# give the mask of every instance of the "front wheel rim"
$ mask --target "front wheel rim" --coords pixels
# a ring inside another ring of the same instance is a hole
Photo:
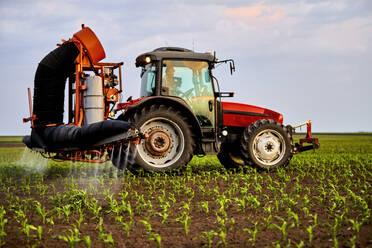
[[[159,142],[148,142],[143,139],[137,148],[138,152],[138,156],[148,165],[152,167],[160,168],[164,168],[168,167],[172,165],[179,160],[183,153],[185,148],[185,138],[180,126],[176,123],[168,119],[161,117],[157,117],[149,120],[142,124],[140,128],[141,132],[151,134],[156,136],[154,137],[160,137],[165,141],[160,143],[161,147],[152,147],[152,145],[156,143],[159,146]]]
[[[265,166],[273,166],[279,163],[283,158],[285,154],[286,150],[285,140],[281,134],[274,130],[270,129],[268,130],[264,130],[257,134],[254,139],[252,143],[252,149],[254,157],[262,164]]]

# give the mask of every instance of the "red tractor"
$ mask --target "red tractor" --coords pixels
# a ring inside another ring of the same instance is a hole
[[[226,168],[235,168],[246,164],[265,169],[270,169],[288,164],[293,154],[303,151],[320,147],[318,140],[311,135],[311,121],[298,126],[307,124],[308,130],[306,139],[300,139],[300,144],[293,144],[292,137],[293,127],[283,125],[283,115],[268,109],[245,104],[221,101],[223,97],[233,97],[234,93],[230,92],[220,92],[218,81],[213,75],[212,71],[217,63],[229,63],[231,74],[235,69],[234,60],[217,60],[215,55],[208,53],[198,53],[187,49],[175,47],[163,47],[140,55],[136,60],[136,66],[141,68],[141,83],[140,98],[123,103],[118,104],[116,111],[125,110],[118,119],[133,123],[136,128],[148,135],[147,139],[142,140],[138,146],[133,165],[139,166],[147,170],[158,171],[177,168],[188,163],[194,155],[217,154],[220,161]],[[305,142],[311,145],[302,146]]]
[[[30,116],[23,121],[31,121],[32,132],[22,140],[29,148],[55,160],[66,160],[92,162],[103,162],[110,159],[117,168],[140,168],[152,171],[162,171],[177,168],[188,163],[194,155],[216,154],[223,165],[228,169],[248,164],[265,170],[287,165],[293,154],[319,147],[318,140],[311,135],[311,121],[293,127],[283,125],[283,115],[268,109],[240,103],[223,102],[221,98],[234,96],[232,92],[220,92],[219,84],[212,71],[217,63],[229,63],[231,74],[235,69],[234,60],[218,61],[216,56],[209,53],[198,53],[187,49],[174,47],[165,47],[137,56],[136,66],[141,68],[141,85],[140,98],[134,100],[130,97],[126,103],[118,103],[119,95],[122,91],[121,68],[124,63],[99,63],[106,56],[102,45],[92,30],[83,25],[81,30],[50,53],[40,62],[36,72],[33,102],[29,90]],[[293,144],[292,135],[296,127],[307,125],[307,136],[298,144]],[[68,78],[68,124],[63,124],[64,100],[65,85]],[[114,116],[119,111],[123,111],[115,120]],[[304,142],[310,145],[303,146]]]

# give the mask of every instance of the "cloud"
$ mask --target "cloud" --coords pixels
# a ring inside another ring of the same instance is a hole
[[[284,14],[281,7],[277,5],[271,6],[266,6],[258,4],[259,5],[255,5],[247,7],[241,7],[229,8],[224,11],[224,15],[231,18],[251,22],[262,22],[264,21],[275,22],[284,17]]]

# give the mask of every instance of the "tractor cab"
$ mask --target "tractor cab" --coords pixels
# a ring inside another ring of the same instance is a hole
[[[201,127],[205,132],[209,130],[213,134],[216,126],[216,111],[215,92],[213,83],[211,70],[215,59],[213,55],[206,53],[197,53],[187,49],[170,47],[159,48],[151,52],[143,54],[137,57],[136,62],[136,67],[142,67],[141,76],[141,86],[140,97],[161,96],[174,97],[183,101],[192,111],[195,115]]]

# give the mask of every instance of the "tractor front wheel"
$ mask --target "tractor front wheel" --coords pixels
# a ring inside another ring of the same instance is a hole
[[[289,163],[292,156],[292,138],[290,133],[285,126],[273,120],[264,119],[257,121],[244,130],[243,136],[241,142],[242,153],[246,162],[251,165],[254,165],[262,169],[270,170],[278,167],[285,166]]]
[[[145,108],[135,113],[130,120],[141,132],[150,135],[147,139],[142,140],[140,144],[137,147],[137,151],[135,156],[134,163],[146,170],[151,171],[163,171],[177,168],[188,163],[192,158],[195,145],[192,133],[191,127],[188,123],[187,119],[178,111],[174,108],[163,105],[152,105],[151,107]]]

